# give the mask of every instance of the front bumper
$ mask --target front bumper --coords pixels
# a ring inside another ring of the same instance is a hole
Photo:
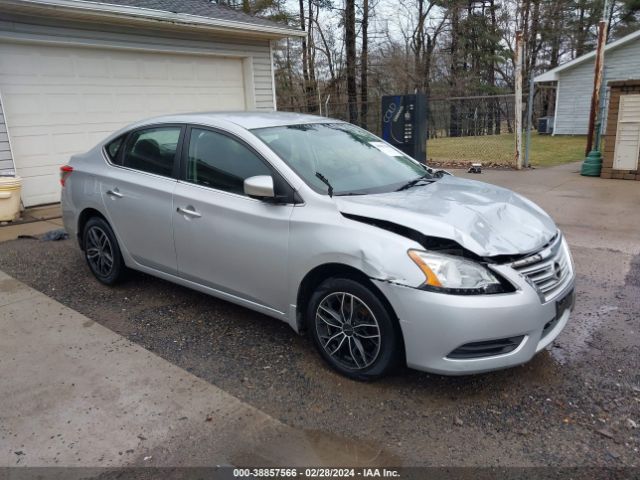
[[[567,324],[573,304],[557,315],[556,300],[564,297],[573,290],[575,281],[573,277],[554,300],[545,303],[536,290],[510,267],[499,268],[498,272],[519,287],[516,292],[506,294],[461,296],[430,292],[374,279],[376,285],[389,301],[399,319],[405,346],[407,365],[414,369],[449,375],[460,375],[484,372],[524,364],[553,341]],[[448,358],[449,354],[463,345],[520,336],[522,340],[514,350],[504,354],[474,358]]]

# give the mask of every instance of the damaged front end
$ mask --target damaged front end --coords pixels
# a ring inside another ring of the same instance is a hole
[[[485,259],[509,260],[538,251],[551,241],[557,234],[557,228],[552,219],[534,203],[515,193],[506,189],[474,181],[445,176],[427,185],[406,190],[381,194],[352,197],[340,197],[336,199],[337,208],[344,216],[388,230],[419,241],[427,249],[445,249],[474,260]]]
[[[517,289],[500,274],[490,268],[491,264],[497,263],[496,259],[481,257],[452,240],[448,239],[428,236],[416,230],[392,222],[343,213],[344,217],[358,222],[377,227],[407,238],[421,245],[425,250],[411,249],[407,252],[409,256],[426,277],[424,283],[417,287],[424,290],[460,295],[495,294],[512,292]]]
[[[559,238],[557,227],[547,214],[530,201],[511,191],[483,183],[445,176],[429,184],[401,191],[354,197],[343,197],[335,200],[342,217],[399,235],[416,243],[422,248],[411,247],[407,254],[424,275],[424,283],[417,288],[459,295],[491,294],[512,292],[517,289],[499,273],[498,266],[511,264],[545,249]]]

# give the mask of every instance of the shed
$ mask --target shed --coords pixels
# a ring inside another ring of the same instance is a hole
[[[573,60],[563,64],[534,78],[534,83],[556,85],[555,117],[553,131],[553,135],[584,135],[588,134],[588,128],[592,94],[594,81],[596,52],[592,51]],[[640,29],[605,46],[605,73],[606,81],[624,80],[635,78],[640,78]]]
[[[610,102],[608,112],[607,126],[604,138],[603,167],[601,173],[601,178],[610,178],[634,180],[640,180],[640,80],[629,80],[627,81],[608,82]]]
[[[239,11],[203,0],[108,0],[103,2],[79,0],[3,0],[0,4],[0,174],[15,170],[23,179],[22,204],[29,206],[59,201],[59,168],[73,154],[85,151],[114,131],[134,121],[155,115],[195,111],[246,110],[274,110],[276,106],[271,42],[285,37],[306,35],[301,30],[247,15]]]

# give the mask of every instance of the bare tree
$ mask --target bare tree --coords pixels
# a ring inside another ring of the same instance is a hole
[[[368,105],[368,38],[369,16],[370,7],[369,0],[363,0],[363,9],[361,25],[362,44],[361,51],[361,80],[360,84],[361,100],[360,112],[361,118],[361,126],[366,129],[367,127]]]
[[[346,59],[346,73],[347,95],[349,122],[358,124],[357,86],[356,75],[356,33],[355,10],[355,0],[345,0],[345,13],[344,17],[345,31]]]

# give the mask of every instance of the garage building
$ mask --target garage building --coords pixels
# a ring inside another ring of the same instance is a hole
[[[15,172],[23,178],[22,200],[25,207],[59,201],[59,168],[73,154],[85,151],[117,129],[142,118],[178,112],[228,110],[272,110],[276,108],[271,42],[285,37],[303,36],[304,32],[203,0],[110,0],[106,3],[80,0],[3,0],[0,4],[0,174]]]

